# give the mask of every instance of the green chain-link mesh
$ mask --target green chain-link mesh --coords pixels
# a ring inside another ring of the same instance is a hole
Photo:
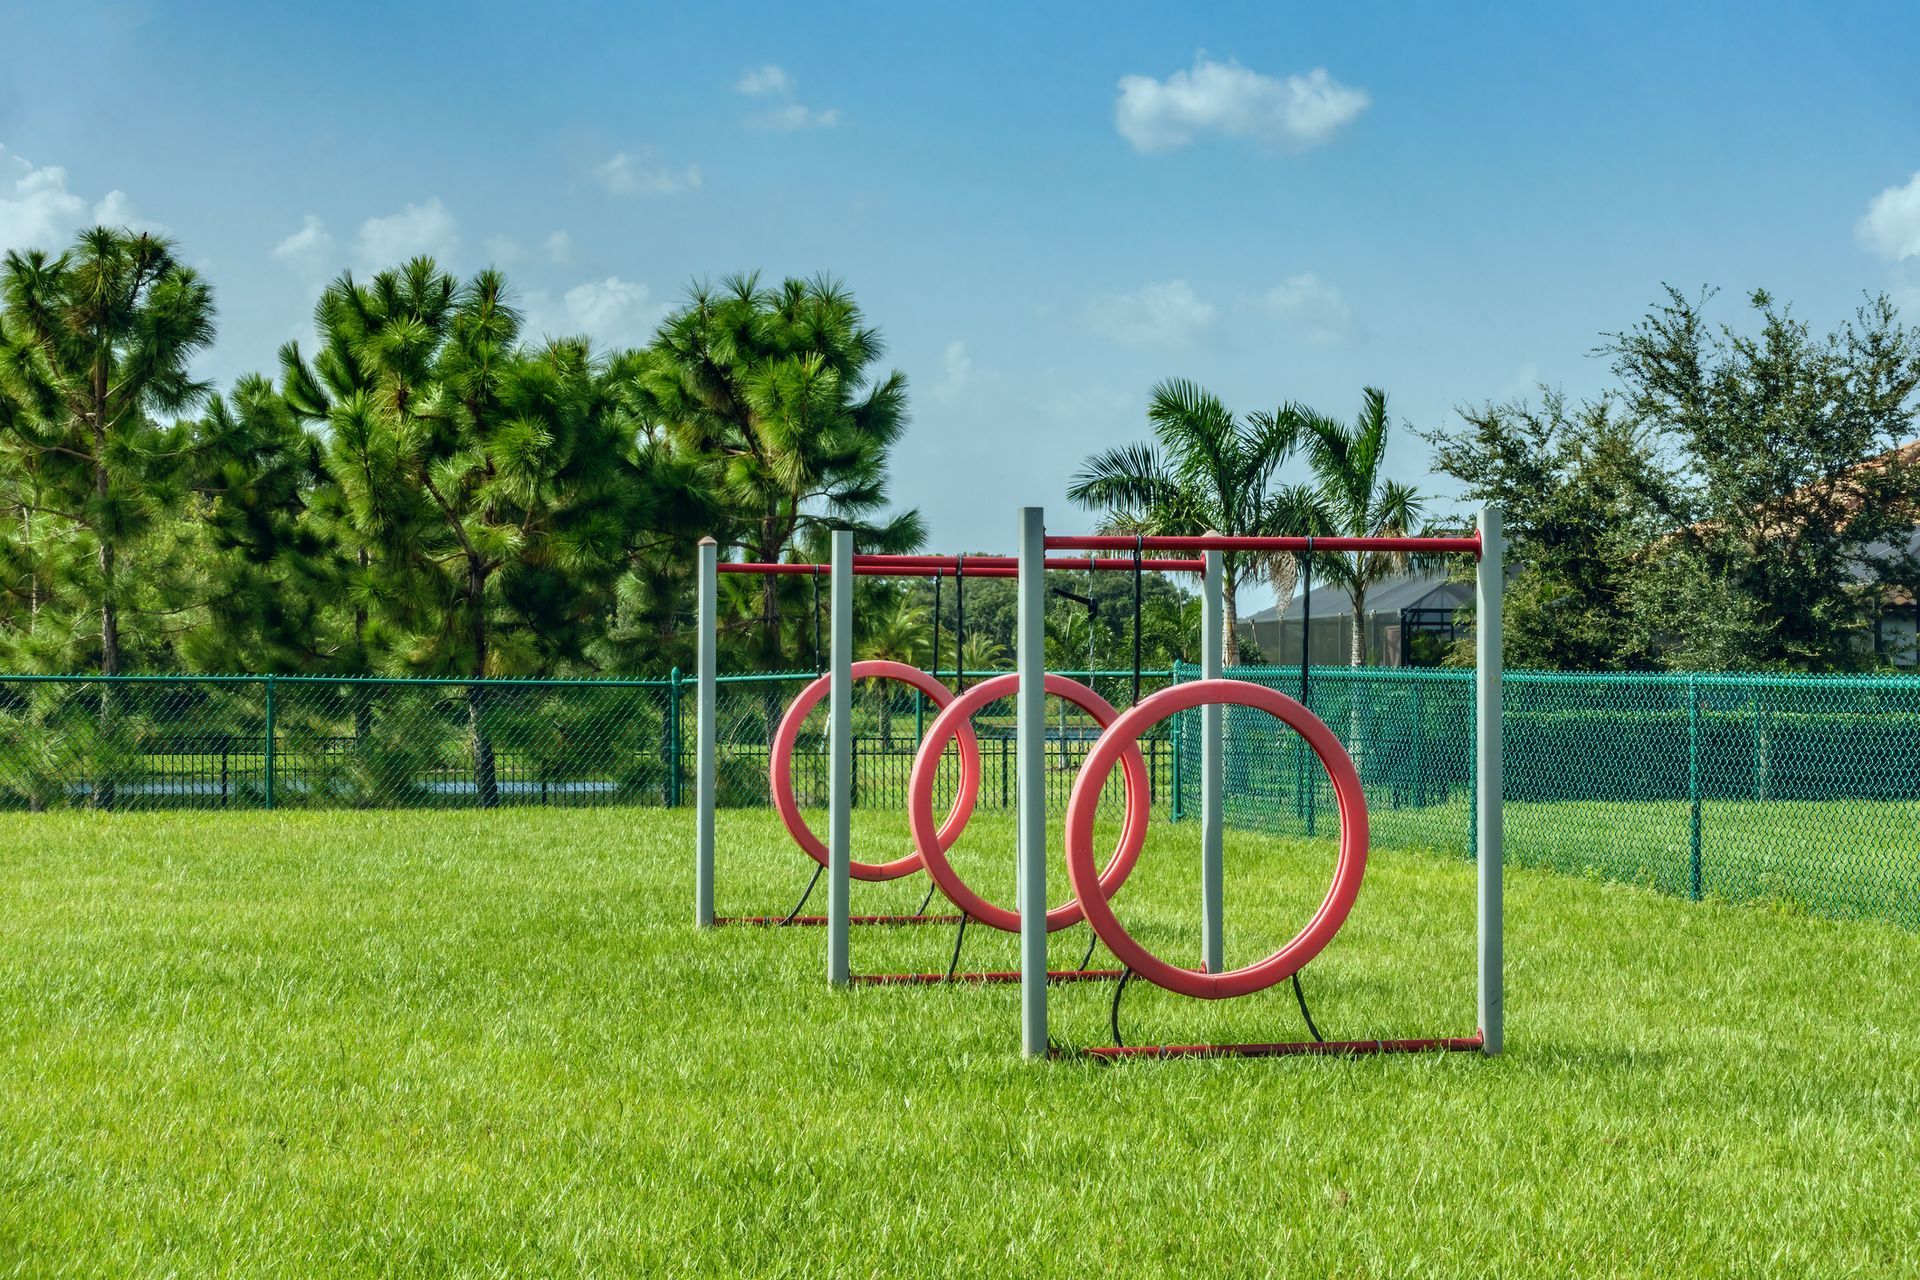
[[[1509,673],[1503,683],[1505,850],[1509,863],[1640,884],[1682,896],[1753,900],[1841,917],[1873,916],[1920,928],[1920,677]],[[1312,668],[1305,701],[1344,742],[1364,779],[1373,843],[1473,854],[1473,673],[1442,669]],[[1263,713],[1229,707],[1226,715],[1224,805],[1229,824],[1283,834],[1330,834],[1334,812],[1327,777],[1294,734]],[[1179,734],[1183,808],[1198,812],[1198,716],[1189,712]],[[1228,674],[1300,696],[1299,667],[1234,667]],[[1181,666],[1176,679],[1197,679],[1198,668]]]
[[[1838,916],[1873,916],[1920,928],[1920,677],[1508,674],[1505,683],[1506,854],[1513,863],[1636,883],[1684,896],[1755,900]],[[441,681],[283,677],[0,677],[0,808],[472,807],[482,805],[691,805],[695,739],[693,681],[688,677],[635,681]],[[1364,778],[1374,843],[1472,854],[1472,672],[1315,667],[1307,679],[1307,703],[1345,742]],[[1334,811],[1325,775],[1293,733],[1258,711],[1226,709],[1224,806],[1229,824],[1283,834],[1328,835]],[[767,745],[786,707],[811,673],[721,677],[717,694],[717,798],[724,807],[767,804]],[[855,697],[855,804],[899,808],[931,703],[893,682],[860,682]],[[1198,814],[1199,714],[1188,711],[1143,741],[1156,803],[1176,818]],[[1011,808],[1015,757],[1011,702],[998,703],[975,720],[982,758],[981,809]],[[1049,800],[1058,808],[1097,732],[1077,713],[1049,727]],[[796,794],[804,807],[825,803],[824,717],[814,713],[795,753]],[[1230,674],[1299,695],[1298,667],[1235,667]],[[1132,702],[1132,672],[1099,672],[1089,682],[1119,708]],[[1199,673],[1185,666],[1144,674],[1142,695]]]
[[[692,805],[695,738],[695,681],[681,675],[663,681],[446,681],[288,677],[0,677],[0,809],[47,809],[475,807],[497,805]],[[727,807],[768,804],[768,745],[788,705],[812,673],[720,676],[717,689],[716,796]],[[856,805],[903,808],[908,777],[924,729],[937,711],[927,699],[892,681],[856,684],[854,758]],[[1010,700],[989,707],[974,721],[982,756],[981,809],[1011,807],[1014,751]],[[802,806],[824,805],[826,784],[824,715],[816,710],[800,737],[793,770]],[[1091,722],[1075,713],[1052,741],[1062,767],[1048,773],[1060,805],[1096,733]],[[1144,745],[1158,797],[1172,796],[1173,746],[1163,736]],[[1132,672],[1099,672],[1090,683],[1120,707],[1131,700]],[[1169,672],[1144,673],[1143,693],[1166,685]]]

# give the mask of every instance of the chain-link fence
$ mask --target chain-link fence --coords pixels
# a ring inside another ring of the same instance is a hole
[[[1641,884],[1684,896],[1751,900],[1842,917],[1873,916],[1920,928],[1920,678],[1909,676],[1620,675],[1508,672],[1504,681],[1505,851],[1510,863]],[[1473,853],[1473,673],[1445,669],[1313,668],[1306,681],[1306,702],[1345,742],[1366,786],[1373,842]],[[1224,804],[1229,823],[1281,834],[1328,834],[1332,829],[1333,801],[1325,774],[1295,734],[1261,712],[1226,709]],[[1198,715],[1178,730],[1182,809],[1198,811]],[[1301,696],[1299,667],[1236,667],[1230,674]],[[1180,667],[1176,679],[1197,678],[1197,668]]]
[[[1769,900],[1787,908],[1920,924],[1920,677],[1508,674],[1505,683],[1507,854],[1514,863],[1637,883],[1686,896]],[[0,809],[100,809],[692,804],[694,681],[678,674],[665,680],[481,681],[295,677],[0,677]],[[1472,853],[1472,673],[1446,669],[1313,668],[1305,700],[1348,745],[1367,789],[1374,843]],[[1293,733],[1258,711],[1225,709],[1226,816],[1232,824],[1284,834],[1327,835],[1332,829],[1332,798],[1324,773]],[[717,799],[725,807],[767,804],[768,745],[787,707],[812,673],[721,676],[717,699]],[[893,682],[858,682],[854,716],[855,805],[901,807],[913,759],[936,710],[927,698]],[[1198,813],[1199,713],[1187,711],[1142,740],[1156,803],[1175,818]],[[982,762],[981,808],[1013,806],[1016,752],[1010,700],[985,708],[975,721]],[[1098,728],[1077,711],[1048,726],[1050,801],[1061,805]],[[793,767],[798,800],[809,808],[826,802],[824,716],[816,710],[800,734]],[[1119,708],[1133,702],[1131,671],[1097,672],[1088,682]],[[1232,674],[1300,694],[1298,667],[1237,667]],[[1143,672],[1142,695],[1198,672]]]
[[[251,676],[0,677],[0,809],[493,807],[511,805],[691,805],[695,740],[695,682],[677,673],[667,679],[486,681]],[[722,675],[717,687],[717,803],[737,807],[768,803],[768,746],[787,707],[813,673]],[[854,731],[855,804],[901,808],[914,755],[937,710],[929,699],[891,681],[856,684]],[[985,708],[975,722],[982,758],[981,808],[1011,807],[1014,745],[1010,701]],[[823,805],[826,787],[824,716],[816,711],[799,737],[794,763],[797,796],[803,805]],[[1062,767],[1048,774],[1063,797],[1098,731],[1077,713],[1050,735]],[[1173,795],[1173,745],[1163,736],[1144,745],[1157,796]],[[1131,702],[1132,672],[1097,672],[1089,682],[1120,707]],[[1143,674],[1144,693],[1167,684],[1165,670]]]

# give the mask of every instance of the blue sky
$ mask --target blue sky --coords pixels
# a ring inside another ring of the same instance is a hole
[[[1457,403],[1524,394],[1542,380],[1581,395],[1604,385],[1597,335],[1633,322],[1665,282],[1720,285],[1729,320],[1745,290],[1764,284],[1824,328],[1882,289],[1920,316],[1920,5],[1818,4],[1518,6],[1214,5],[1201,15],[1172,6],[411,6],[65,3],[10,12],[0,101],[0,248],[65,236],[93,216],[163,225],[215,282],[223,323],[205,371],[224,382],[299,335],[323,279],[427,250],[462,272],[491,262],[506,267],[536,328],[637,343],[692,279],[743,269],[839,276],[853,288],[911,381],[914,425],[897,458],[896,496],[926,513],[936,547],[1004,548],[1019,504],[1046,503],[1061,530],[1089,524],[1062,497],[1068,477],[1088,451],[1145,435],[1141,409],[1155,379],[1195,377],[1243,411],[1297,399],[1346,415],[1370,382],[1386,387],[1395,415],[1421,427],[1447,424]],[[1400,436],[1396,472],[1434,488],[1419,440]]]

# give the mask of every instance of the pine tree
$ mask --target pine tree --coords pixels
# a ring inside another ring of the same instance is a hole
[[[884,345],[846,290],[833,281],[788,279],[775,289],[762,288],[753,274],[694,289],[685,307],[664,321],[638,375],[649,414],[687,455],[696,457],[732,516],[713,535],[753,560],[778,561],[805,535],[826,527],[855,528],[863,551],[909,550],[924,537],[919,516],[913,510],[880,520],[888,501],[887,456],[907,421],[905,379],[899,372],[872,378]],[[762,661],[781,664],[781,580],[769,577],[759,582]]]
[[[582,654],[623,565],[642,494],[614,388],[583,340],[558,340],[532,352],[519,349],[519,322],[498,272],[485,271],[462,284],[423,258],[361,284],[343,275],[320,302],[321,357],[312,368],[289,352],[288,394],[308,411],[324,408],[328,441],[321,461],[330,491],[319,507],[349,533],[361,573],[360,604],[388,638],[380,664],[407,673],[479,677],[541,673]],[[483,686],[473,684],[467,696],[476,792],[483,807],[497,803],[498,789]]]
[[[181,498],[181,460],[190,452],[190,428],[157,424],[156,417],[188,410],[204,398],[208,386],[191,375],[190,360],[213,337],[214,309],[210,287],[177,259],[172,242],[146,234],[95,226],[56,258],[40,250],[8,252],[0,276],[0,449],[6,453],[7,508],[18,523],[21,544],[7,559],[14,593],[26,595],[29,629],[8,638],[18,665],[94,665],[103,676],[122,672],[129,638],[150,652],[165,648],[171,603],[155,593],[177,579],[177,541],[154,533]],[[116,688],[101,684],[97,712],[98,751],[111,753],[125,732],[115,715]],[[112,782],[95,785],[95,806],[113,805]],[[162,629],[143,636],[137,629],[149,621]]]

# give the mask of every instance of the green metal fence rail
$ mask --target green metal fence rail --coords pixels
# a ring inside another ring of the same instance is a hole
[[[1506,856],[1510,863],[1638,884],[1689,897],[1757,901],[1839,917],[1877,917],[1920,928],[1920,676],[1635,675],[1509,672],[1503,681]],[[1472,856],[1472,672],[1442,669],[1313,668],[1307,679],[1307,704],[1340,736],[1362,772],[1376,846],[1422,846]],[[1226,735],[1226,814],[1229,824],[1283,834],[1324,835],[1331,829],[1332,800],[1324,774],[1292,733],[1263,714],[1228,709]],[[1178,736],[1184,804],[1198,804],[1198,721]],[[1239,667],[1228,673],[1300,696],[1299,667]],[[1198,668],[1180,667],[1176,679],[1196,679]]]
[[[692,801],[695,682],[676,670],[664,679],[469,680],[302,676],[0,676],[0,809],[333,808],[631,804],[675,807]],[[719,804],[766,805],[768,744],[789,702],[814,673],[753,673],[719,677],[717,699]],[[855,701],[856,803],[875,807],[902,807],[913,756],[936,709],[923,697],[888,682],[862,682]],[[975,722],[983,759],[982,808],[1011,806],[1012,715],[1009,703],[987,708]],[[818,711],[795,751],[796,790],[803,805],[825,802],[824,723]],[[1095,733],[1077,715],[1054,736],[1060,803]],[[1163,737],[1144,744],[1158,795],[1173,794],[1173,745]],[[1131,670],[1076,673],[1122,707],[1131,698]],[[1170,672],[1143,672],[1144,689],[1163,687]]]

